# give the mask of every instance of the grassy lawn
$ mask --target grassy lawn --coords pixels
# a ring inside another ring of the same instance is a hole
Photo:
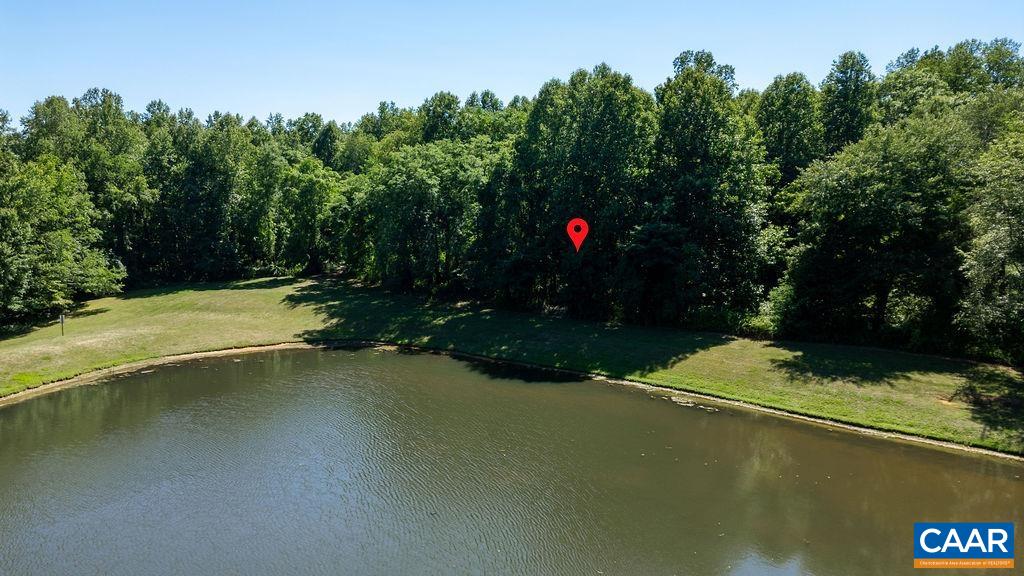
[[[762,342],[713,334],[588,323],[466,306],[427,304],[420,299],[328,281],[304,281],[282,278],[230,283],[189,285],[138,292],[96,300],[69,317],[64,338],[58,325],[49,325],[0,339],[0,396],[104,367],[172,354],[293,341],[363,339],[426,346],[628,378],[661,386],[695,391],[849,423],[1024,454],[1024,376],[1004,368],[868,348],[782,342]]]

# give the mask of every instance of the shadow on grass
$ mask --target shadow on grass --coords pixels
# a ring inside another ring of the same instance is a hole
[[[785,373],[790,380],[796,382],[817,382],[840,381],[852,383],[858,386],[879,385],[892,387],[900,381],[908,379],[911,373],[945,374],[958,378],[962,383],[947,400],[966,403],[973,420],[982,424],[990,431],[1005,434],[1019,444],[1024,443],[1024,377],[1008,368],[889,350],[807,343],[773,342],[773,346],[795,353],[791,358],[771,360],[773,367]]]
[[[773,367],[786,374],[789,379],[795,381],[840,381],[852,383],[859,386],[884,384],[891,385],[898,381],[907,379],[910,373],[944,373],[961,376],[969,362],[894,350],[847,345],[773,341],[770,346],[794,353],[791,358],[771,360]]]
[[[468,304],[434,304],[406,294],[396,294],[335,279],[322,280],[298,287],[283,300],[291,307],[310,307],[325,319],[325,328],[302,332],[298,336],[310,342],[352,339],[378,340],[442,350],[456,350],[470,354],[598,373],[621,377],[647,373],[668,367],[697,352],[729,342],[731,338],[725,335],[630,327],[568,320],[492,309]],[[497,375],[501,369],[479,363],[473,369]],[[554,374],[545,374],[543,378],[549,382]]]
[[[98,308],[83,309],[77,310],[72,312],[68,314],[68,318],[75,318],[73,319],[88,317],[97,315],[105,313],[111,310],[107,307],[96,307]]]
[[[0,339],[4,339],[11,338],[27,334],[36,330],[50,326],[59,324],[59,316],[55,316],[45,320],[32,323],[23,323],[7,325],[0,325]],[[108,312],[109,308],[105,307],[86,309],[86,302],[76,302],[73,307],[66,312],[66,319],[77,319],[102,314]]]
[[[26,334],[38,328],[45,327],[48,323],[35,324],[22,324],[0,325],[0,339],[14,338],[14,337]]]
[[[966,382],[956,390],[951,399],[963,401],[970,406],[972,418],[994,431],[1008,432],[1019,443],[1024,443],[1024,378],[1006,369],[992,366],[976,365],[965,369],[962,374]]]
[[[120,299],[135,299],[166,295],[186,291],[190,292],[216,290],[252,290],[271,289],[294,285],[305,279],[289,276],[287,277],[276,277],[246,280],[194,283],[180,283],[150,288],[146,288],[125,292],[117,296]]]

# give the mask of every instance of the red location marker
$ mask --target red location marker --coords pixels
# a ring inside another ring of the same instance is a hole
[[[574,218],[568,222],[566,230],[575,247],[577,252],[579,252],[581,246],[588,233],[589,229],[587,222],[581,218]]]

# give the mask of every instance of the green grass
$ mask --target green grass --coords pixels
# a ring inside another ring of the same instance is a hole
[[[189,285],[128,293],[122,296],[95,300],[68,318],[65,337],[56,323],[0,339],[0,396],[104,367],[173,354],[294,341],[364,339],[425,346],[633,379],[655,385],[694,391],[848,423],[1016,453],[1024,453],[1024,376],[1006,368],[870,348],[784,342],[762,342],[716,334],[589,323],[463,305],[429,304],[418,298],[328,281],[304,281],[282,278],[230,283]]]

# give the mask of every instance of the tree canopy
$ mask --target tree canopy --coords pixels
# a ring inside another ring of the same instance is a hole
[[[158,100],[135,113],[109,90],[93,89],[72,100],[55,94],[37,102],[17,127],[0,111],[0,326],[45,321],[85,298],[140,286],[275,274],[337,274],[442,298],[474,299],[503,306],[605,321],[671,325],[780,337],[869,343],[1024,363],[1024,64],[1018,43],[1006,38],[905,51],[877,77],[863,53],[841,53],[818,86],[799,71],[777,76],[763,91],[738,89],[733,68],[705,51],[682,51],[652,93],[636,85],[629,75],[603,64],[543,83],[536,95],[503,100],[486,88],[463,96],[442,90],[407,109],[388,101],[350,123],[311,113],[288,119],[273,113],[265,121],[217,111],[204,119]],[[579,252],[568,242],[564,225],[575,216],[590,222],[590,233]]]

